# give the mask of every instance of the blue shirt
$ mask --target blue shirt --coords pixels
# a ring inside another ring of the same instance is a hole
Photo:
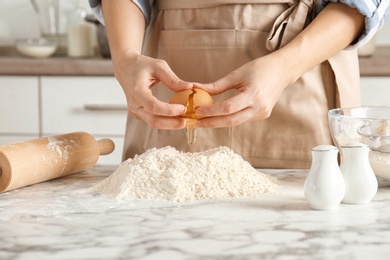
[[[390,0],[315,0],[315,6],[314,10],[316,15],[323,10],[327,3],[332,2],[340,2],[358,10],[365,18],[365,29],[354,44],[349,47],[355,49],[362,45],[371,39],[376,32],[382,27],[385,22],[390,16]],[[145,17],[146,23],[149,23],[151,15],[154,0],[132,0],[140,9],[143,13]],[[103,19],[101,7],[101,0],[89,0],[90,5],[92,10],[99,20],[99,21],[103,23]]]

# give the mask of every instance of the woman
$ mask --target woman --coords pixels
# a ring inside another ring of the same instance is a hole
[[[103,16],[109,39],[115,74],[125,93],[130,113],[125,136],[124,159],[142,153],[149,148],[169,145],[185,151],[197,151],[222,145],[230,147],[255,167],[282,168],[308,168],[311,162],[310,149],[320,144],[332,144],[327,121],[327,111],[333,107],[359,106],[359,74],[356,48],[371,38],[389,14],[389,0],[374,5],[372,0],[361,1],[267,0],[136,0],[132,2],[128,0],[89,0],[96,14]],[[214,96],[215,105],[200,107],[197,111],[198,116],[207,117],[197,122],[197,142],[189,147],[185,134],[185,120],[177,116],[184,112],[184,106],[167,104],[174,91],[192,88],[195,84]]]

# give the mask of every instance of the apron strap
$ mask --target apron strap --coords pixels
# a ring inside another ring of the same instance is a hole
[[[301,0],[299,1],[295,1],[289,3],[290,7],[286,10],[278,17],[273,25],[266,42],[266,47],[269,51],[273,51],[280,48],[284,46],[299,34],[303,29],[306,23],[308,15],[309,15],[312,9],[314,4],[314,0]]]

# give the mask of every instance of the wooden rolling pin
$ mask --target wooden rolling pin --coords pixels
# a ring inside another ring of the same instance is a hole
[[[103,139],[98,141],[90,134],[83,132],[76,132],[66,134],[10,144],[0,146],[0,192],[7,191],[34,184],[80,172],[85,170],[95,165],[100,155],[110,154],[114,149],[114,143],[109,139]]]

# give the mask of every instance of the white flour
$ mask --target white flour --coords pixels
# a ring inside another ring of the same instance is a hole
[[[372,168],[376,175],[383,177],[388,178],[390,177],[390,154],[388,153],[384,153],[376,151],[371,151],[369,155],[369,158],[370,164]]]
[[[154,148],[123,162],[113,174],[93,187],[95,191],[115,199],[130,200],[145,200],[181,202],[199,200],[221,200],[240,197],[256,197],[266,192],[274,192],[277,188],[276,179],[257,171],[246,161],[227,147],[221,147],[197,153],[186,153],[178,151],[170,146],[158,149]]]
[[[65,160],[66,161],[69,157],[68,149],[72,147],[75,143],[75,141],[73,140],[58,140],[57,138],[53,137],[47,137],[48,142],[47,147],[48,149],[55,150],[58,154],[60,158],[64,158]]]

